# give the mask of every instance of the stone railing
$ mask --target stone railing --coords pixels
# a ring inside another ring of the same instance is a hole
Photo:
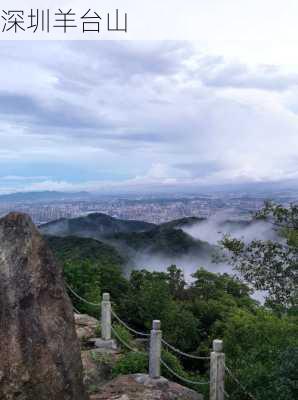
[[[104,347],[114,346],[112,339],[112,315],[116,317],[118,321],[126,328],[137,334],[150,337],[149,346],[149,367],[148,365],[149,377],[152,379],[159,379],[161,376],[161,365],[163,365],[166,369],[180,380],[193,385],[210,385],[210,400],[224,400],[225,396],[224,386],[225,372],[225,356],[223,352],[223,342],[220,340],[213,340],[213,350],[210,355],[210,357],[202,357],[189,354],[183,352],[166,342],[162,339],[161,322],[155,319],[152,323],[152,328],[150,334],[139,332],[131,328],[115,314],[112,310],[109,293],[104,293],[102,298],[101,307],[101,330],[102,334],[101,338],[103,342]],[[162,347],[163,345],[184,356],[196,359],[210,359],[210,382],[198,382],[190,380],[180,376],[167,365],[162,359]],[[122,344],[127,345],[127,343],[122,342]],[[132,350],[130,346],[128,348]]]
[[[125,341],[113,327],[112,322],[112,317],[114,318],[129,331],[137,336],[146,337],[149,339],[149,361],[148,370],[150,379],[157,379],[161,378],[161,366],[168,370],[168,372],[174,376],[179,380],[189,385],[209,385],[209,400],[221,400],[228,399],[229,395],[225,390],[225,372],[227,372],[227,376],[245,393],[246,397],[252,400],[257,400],[254,396],[246,390],[245,386],[241,383],[232,371],[225,365],[225,355],[223,351],[223,341],[217,339],[213,341],[213,346],[209,356],[204,357],[183,352],[165,341],[162,336],[161,323],[159,320],[153,320],[150,333],[146,333],[138,331],[132,328],[119,317],[115,312],[112,307],[109,293],[104,293],[100,304],[90,302],[80,296],[68,285],[67,286],[71,293],[79,300],[89,305],[100,309],[101,339],[96,341],[97,347],[114,348],[118,345],[112,337],[112,333],[119,342],[131,351],[138,351]],[[209,381],[200,382],[191,380],[181,376],[170,367],[162,358],[162,347],[168,348],[179,355],[193,359],[210,361],[210,366]]]

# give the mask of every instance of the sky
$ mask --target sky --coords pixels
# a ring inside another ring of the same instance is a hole
[[[0,193],[47,190],[99,192],[103,191],[154,190],[171,188],[196,190],[207,186],[270,182],[298,184],[298,61],[297,42],[216,40],[205,41],[0,41]]]

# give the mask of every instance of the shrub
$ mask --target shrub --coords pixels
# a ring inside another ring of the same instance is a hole
[[[148,373],[148,354],[144,352],[130,352],[123,355],[117,362],[112,371],[113,375],[115,376],[123,374]]]
[[[114,323],[113,328],[116,332],[117,334],[116,336],[113,332],[113,336],[119,343],[118,335],[123,341],[123,342],[127,343],[129,346],[134,347],[133,341],[133,337],[130,333],[126,328],[119,324],[115,324]],[[120,341],[120,344],[123,350],[125,351],[129,351],[125,345],[123,345]]]

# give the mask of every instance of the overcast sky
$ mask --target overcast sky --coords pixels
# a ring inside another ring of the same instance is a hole
[[[0,193],[23,190],[81,190],[98,191],[111,189],[185,187],[197,188],[201,186],[233,183],[298,181],[298,65],[296,44],[280,43],[280,59],[276,48],[267,43],[208,43],[173,41],[140,42],[136,41],[108,42],[2,42],[0,46]]]

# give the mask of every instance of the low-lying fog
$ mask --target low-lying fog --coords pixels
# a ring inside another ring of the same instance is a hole
[[[218,245],[225,234],[229,234],[233,237],[249,242],[255,239],[262,240],[275,240],[277,237],[272,227],[272,225],[261,221],[234,221],[230,219],[230,214],[225,212],[214,215],[207,220],[191,226],[187,226],[181,227],[185,232],[196,239],[205,241],[215,246]],[[192,275],[198,268],[203,267],[211,272],[218,273],[228,273],[231,275],[237,275],[230,264],[225,262],[216,263],[213,256],[207,257],[201,257],[189,255],[178,257],[169,257],[142,253],[136,255],[134,260],[135,264],[138,268],[144,268],[153,271],[163,271],[172,264],[176,265],[184,271],[185,281],[192,282]],[[262,302],[265,294],[259,291],[252,296],[256,299]]]
[[[194,225],[182,227],[185,232],[197,239],[209,242],[211,244],[217,244],[222,239],[224,234],[231,234],[234,238],[243,239],[246,243],[255,239],[260,240],[272,240],[276,239],[276,234],[272,228],[272,225],[263,221],[251,221],[231,220],[231,213],[227,212],[222,212],[212,216],[206,220]]]

